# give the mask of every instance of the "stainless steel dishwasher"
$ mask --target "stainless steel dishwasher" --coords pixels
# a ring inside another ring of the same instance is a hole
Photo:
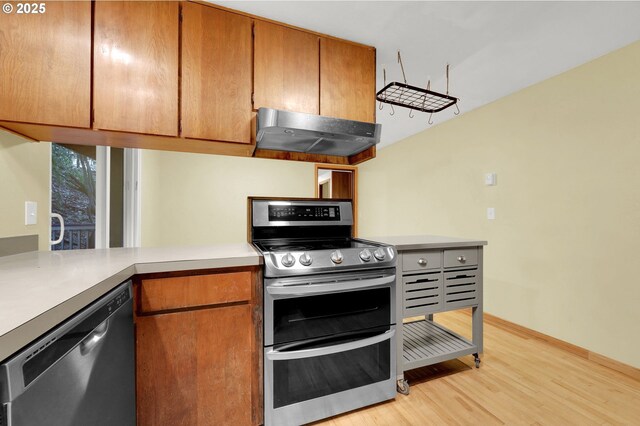
[[[116,425],[122,426],[135,425],[135,364],[131,282],[119,286],[0,365],[0,426],[71,425],[109,426]]]

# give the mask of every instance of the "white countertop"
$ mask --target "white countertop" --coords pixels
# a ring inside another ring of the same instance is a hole
[[[392,245],[396,247],[399,252],[409,250],[445,248],[480,246],[489,244],[484,240],[459,238],[431,235],[408,235],[406,236],[381,236],[368,238],[368,237],[363,238],[370,240]]]
[[[33,252],[0,258],[0,357],[1,361],[83,308],[124,281],[136,274],[188,270],[250,266],[262,264],[262,257],[248,243],[192,247],[150,248],[133,248],[39,252]]]
[[[33,252],[0,258],[0,362],[135,274],[261,265],[262,257],[248,243],[192,247],[148,248],[132,248],[43,252]],[[487,241],[428,235],[390,236],[365,238],[394,245],[398,251],[475,246],[486,245]]]

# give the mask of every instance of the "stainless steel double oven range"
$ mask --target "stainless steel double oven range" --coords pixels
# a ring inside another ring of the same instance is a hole
[[[298,425],[396,397],[395,282],[396,255],[393,246],[352,238],[353,218],[351,201],[338,200],[249,198],[249,209],[251,240],[264,257],[264,367],[265,425]]]

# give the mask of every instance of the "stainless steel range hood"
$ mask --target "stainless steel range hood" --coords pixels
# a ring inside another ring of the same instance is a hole
[[[256,140],[258,149],[285,151],[341,156],[350,156],[365,150],[378,143],[380,139],[381,125],[377,124],[285,111],[267,108],[259,108],[256,122],[257,135]]]

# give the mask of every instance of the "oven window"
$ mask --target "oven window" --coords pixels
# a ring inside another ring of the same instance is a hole
[[[390,316],[391,287],[381,288],[303,297],[284,299],[274,301],[274,344],[278,344],[351,332],[390,324],[394,321]]]
[[[390,339],[376,344],[353,350],[322,356],[289,360],[283,360],[273,361],[274,378],[273,382],[274,408],[280,407],[383,381],[390,379],[391,369],[390,361],[391,353]]]

